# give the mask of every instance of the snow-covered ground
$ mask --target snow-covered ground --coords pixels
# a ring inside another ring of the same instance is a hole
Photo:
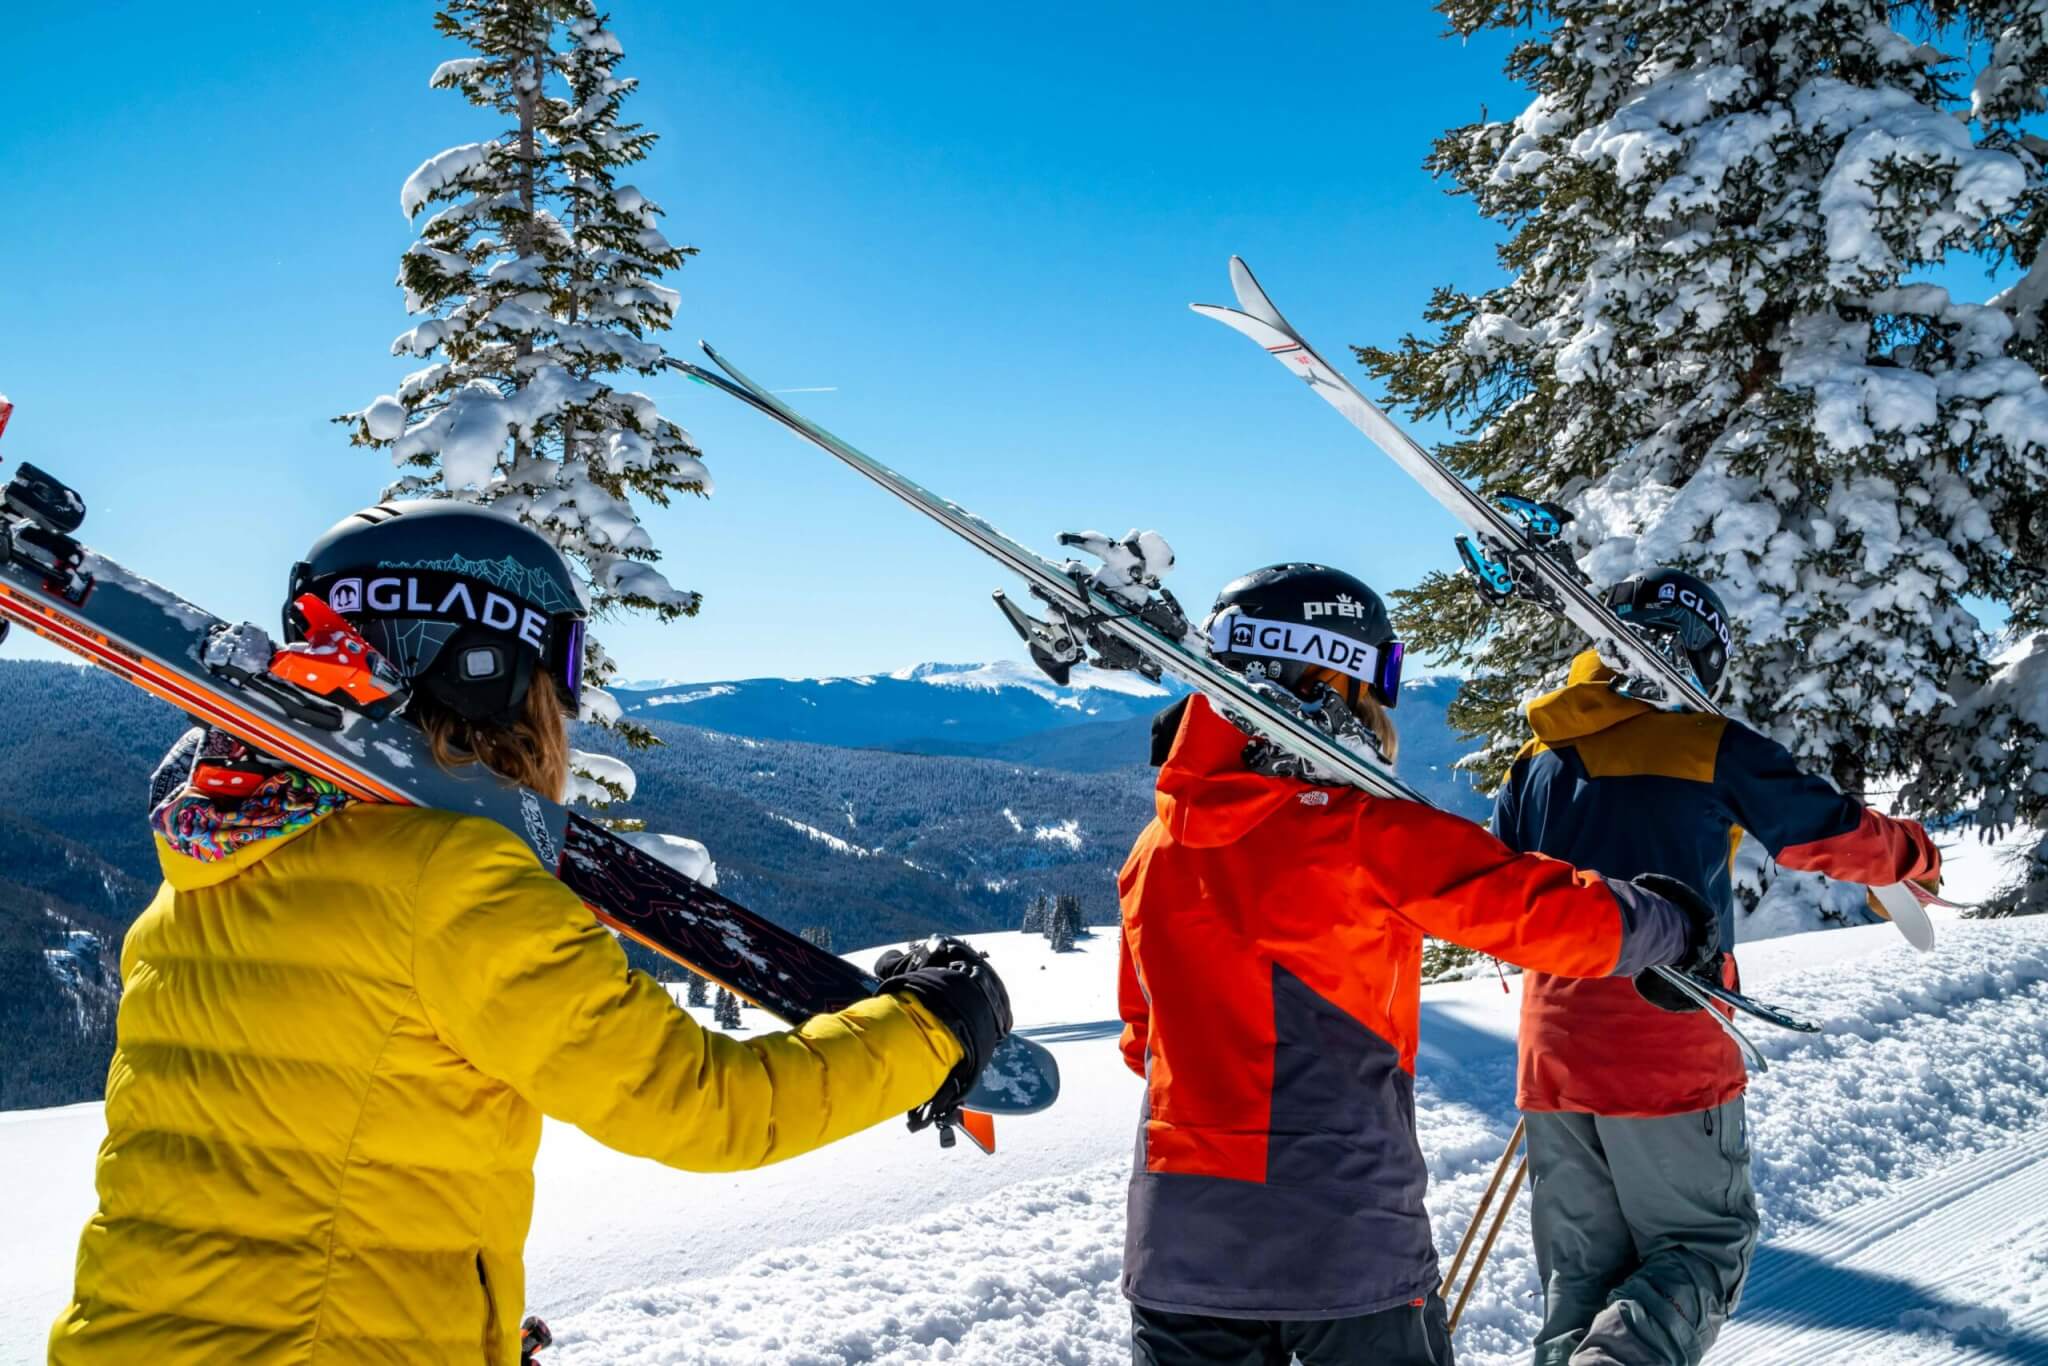
[[[538,1206],[529,1252],[533,1304],[557,1329],[554,1365],[774,1362],[826,1366],[857,1362],[1111,1363],[1129,1360],[1118,1289],[1125,1179],[1139,1090],[1114,1050],[1114,935],[1100,930],[1071,955],[1014,934],[983,938],[1013,986],[1021,1024],[1059,1055],[1066,1095],[1050,1115],[1004,1122],[995,1158],[888,1127],[768,1171],[723,1177],[673,1173],[605,1152],[571,1129],[550,1125],[541,1151]],[[1752,1141],[1767,1234],[1739,1316],[1709,1360],[1751,1366],[1902,1366],[1906,1363],[2048,1363],[2048,916],[1972,923],[1941,915],[1939,951],[1923,958],[1884,925],[1776,938],[1743,946],[1746,984],[1825,1021],[1819,1037],[1756,1031],[1772,1066],[1751,1088]],[[1512,1125],[1514,988],[1489,977],[1427,988],[1417,1103],[1440,1250],[1456,1244]],[[0,1362],[38,1359],[36,1332],[66,1296],[74,1231],[88,1210],[98,1106],[0,1115],[0,1171],[36,1173],[15,1187],[0,1256],[0,1313],[31,1330],[0,1339]],[[1511,1219],[1457,1336],[1465,1366],[1522,1362],[1539,1306],[1524,1206]],[[1953,852],[1952,889],[1964,900],[1992,876],[1988,851],[1968,845]]]

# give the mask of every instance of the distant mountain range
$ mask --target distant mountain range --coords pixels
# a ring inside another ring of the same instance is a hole
[[[1149,717],[1181,690],[1151,683],[1137,675],[1076,667],[1069,688],[1056,687],[1031,665],[1001,660],[991,664],[923,664],[886,674],[802,679],[765,678],[693,684],[661,683],[611,689],[621,705],[636,720],[670,722],[756,738],[917,753],[957,753],[1069,726]]]
[[[1152,717],[1178,694],[1130,675],[1077,669],[1074,688],[1058,689],[1025,664],[928,665],[862,678],[655,684],[615,689],[622,706],[663,740],[661,748],[628,755],[641,784],[628,813],[657,830],[702,839],[718,864],[721,890],[789,926],[825,925],[843,947],[932,932],[1011,928],[1036,894],[1074,892],[1093,922],[1115,917],[1114,873],[1152,809],[1149,734]],[[111,1046],[120,937],[154,890],[158,872],[143,812],[149,771],[188,723],[180,714],[107,674],[62,665],[0,660],[0,958],[0,1110],[97,1097]],[[1403,773],[1435,801],[1481,816],[1487,804],[1449,768],[1465,748],[1443,723],[1457,681],[1432,678],[1402,691]],[[581,746],[621,753],[608,735],[584,733]]]
[[[1030,664],[999,660],[989,664],[923,664],[885,674],[809,679],[755,679],[705,683],[647,682],[612,688],[625,711],[638,721],[672,723],[763,740],[794,740],[841,747],[987,759],[1077,773],[1097,773],[1147,763],[1152,717],[1186,690],[1176,683],[1155,684],[1131,674],[1076,667],[1069,688],[1056,687]],[[1470,815],[1483,816],[1490,806],[1453,767],[1472,745],[1449,728],[1444,715],[1458,692],[1459,679],[1441,676],[1415,680],[1404,687],[1395,715],[1402,734],[1402,774],[1434,802]]]

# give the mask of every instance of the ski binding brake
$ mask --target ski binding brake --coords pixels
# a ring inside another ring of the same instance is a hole
[[[1570,511],[1557,503],[1526,498],[1518,495],[1497,495],[1495,502],[1520,525],[1522,544],[1508,547],[1491,537],[1456,536],[1454,543],[1461,562],[1474,579],[1476,589],[1491,606],[1519,597],[1555,613],[1563,607],[1554,590],[1537,577],[1524,578],[1515,572],[1515,561],[1529,554],[1544,554],[1576,577],[1584,579],[1563,540],[1564,525],[1575,519]]]
[[[1170,546],[1156,531],[1132,531],[1120,539],[1092,531],[1060,533],[1059,544],[1082,550],[1103,562],[1092,571],[1082,560],[1070,559],[1061,568],[1084,594],[1091,588],[1131,607],[1129,614],[1174,639],[1186,638],[1191,629],[1185,612],[1160,580],[1175,562]],[[1088,662],[1102,669],[1135,671],[1154,683],[1163,675],[1159,662],[1100,628],[1112,616],[1099,612],[1079,612],[1034,583],[1029,589],[1047,611],[1045,619],[1035,618],[1000,589],[992,594],[997,606],[1026,645],[1034,663],[1058,686],[1067,686],[1074,664]]]

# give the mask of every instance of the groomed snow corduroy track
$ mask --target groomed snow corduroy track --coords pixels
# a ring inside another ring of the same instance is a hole
[[[1780,1366],[1789,1362],[1918,1362],[1977,1363],[2048,1362],[2048,1125],[2009,1145],[1970,1158],[1761,1248],[1738,1315],[1710,1358],[1716,1366]]]

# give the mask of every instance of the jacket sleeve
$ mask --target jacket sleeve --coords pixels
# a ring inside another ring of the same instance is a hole
[[[415,898],[414,979],[428,1018],[443,1039],[481,1071],[510,1085],[547,1114],[574,1124],[610,1147],[690,1171],[744,1170],[800,1155],[929,1100],[962,1055],[952,1034],[916,1003],[885,994],[787,1031],[740,1040],[701,1028],[657,983],[629,968],[621,947],[571,891],[540,867],[523,843],[488,821],[467,817],[453,822],[425,864]]]
[[[1149,1037],[1149,1002],[1139,981],[1126,936],[1119,935],[1119,972],[1118,995],[1119,1014],[1124,1026],[1120,1040],[1120,1047],[1125,1064],[1141,1078],[1146,1074],[1146,1060]]]
[[[1519,852],[1523,850],[1518,831],[1519,788],[1524,769],[1519,757],[1496,793],[1493,813],[1490,828],[1493,835],[1509,848]]]
[[[1806,772],[1783,746],[1744,726],[1731,722],[1723,733],[1715,770],[1715,785],[1738,825],[1756,837],[1781,866],[1858,884],[1885,885],[1907,879],[1928,881],[1939,877],[1940,855],[1919,823],[1887,817],[1842,794],[1820,776]]]
[[[1683,954],[1689,928],[1682,912],[1655,894],[1536,853],[1516,853],[1474,823],[1414,802],[1367,800],[1362,818],[1361,869],[1389,908],[1430,935],[1484,952],[1528,969],[1575,977],[1630,976],[1650,966],[1677,961]]]

